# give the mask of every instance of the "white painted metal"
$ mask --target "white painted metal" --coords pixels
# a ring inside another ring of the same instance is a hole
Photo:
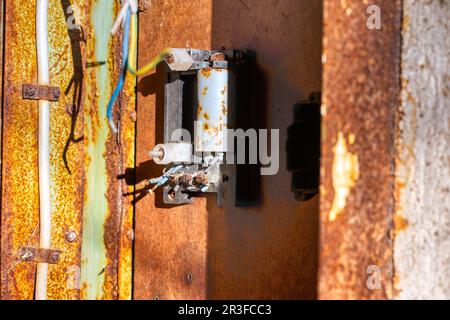
[[[195,136],[195,150],[199,152],[227,152],[228,104],[228,79],[229,75],[227,69],[215,69],[210,68],[198,70],[198,101],[197,120]]]

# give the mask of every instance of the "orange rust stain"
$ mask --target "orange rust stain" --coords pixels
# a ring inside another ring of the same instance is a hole
[[[204,130],[209,130],[210,128],[208,124],[209,123],[204,123]]]
[[[210,77],[212,73],[212,69],[210,68],[204,68],[206,69],[201,69],[200,71],[200,75],[206,78],[209,78]]]
[[[200,118],[203,108],[202,105],[199,104],[197,110],[197,118]]]
[[[227,114],[227,107],[224,100],[223,102],[222,100],[221,105],[221,112],[225,117]]]
[[[403,32],[408,32],[410,25],[410,17],[408,15],[404,15],[402,20],[402,24]]]
[[[206,111],[203,116],[205,118],[203,119],[210,120],[210,117],[208,113]]]
[[[207,94],[208,88],[209,87],[205,86],[202,91],[202,95],[205,96]]]
[[[408,220],[403,216],[399,214],[395,214],[393,217],[395,230],[395,233],[398,234],[398,233],[407,229],[409,224]]]

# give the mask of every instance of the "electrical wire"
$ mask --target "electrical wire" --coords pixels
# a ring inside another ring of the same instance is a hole
[[[123,20],[125,15],[123,40],[122,45],[122,52],[123,62],[122,69],[117,84],[109,101],[107,107],[107,116],[109,125],[112,131],[116,134],[118,130],[113,118],[113,107],[124,85],[127,72],[128,71],[135,76],[140,76],[149,72],[152,70],[170,54],[170,49],[165,49],[155,57],[146,65],[136,71],[137,49],[137,4],[136,0],[124,0],[122,6],[111,30],[112,35],[117,31],[118,27]]]
[[[116,124],[114,123],[113,114],[113,108],[114,104],[122,89],[125,82],[127,72],[128,56],[128,50],[130,30],[129,29],[130,23],[131,9],[127,8],[126,16],[125,20],[122,47],[122,58],[123,60],[122,65],[122,69],[120,73],[118,82],[114,91],[108,103],[107,108],[107,116],[109,124],[114,134],[118,132]]]
[[[38,150],[39,194],[40,224],[40,232],[39,247],[42,249],[51,249],[51,209],[50,186],[50,148],[49,144],[50,126],[50,109],[48,100],[39,100],[39,121]],[[48,0],[37,0],[36,5],[36,45],[37,49],[38,85],[49,85],[49,60],[48,37]],[[46,263],[38,263],[37,267],[35,291],[35,300],[47,300],[48,270],[50,266]]]
[[[137,57],[136,59],[137,45],[137,15],[133,14],[131,18],[130,35],[131,39],[128,57],[128,68],[129,72],[136,76],[140,76],[149,72],[152,70],[161,62],[168,56],[170,55],[170,50],[166,48],[163,50],[146,65],[140,69],[136,70],[136,63]]]
[[[122,2],[122,6],[110,31],[110,33],[114,36],[117,31],[120,25],[124,20],[126,17],[127,10],[130,9],[132,14],[136,14],[138,10],[138,6],[136,0],[123,0]]]

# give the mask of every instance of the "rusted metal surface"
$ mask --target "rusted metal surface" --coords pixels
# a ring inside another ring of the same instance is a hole
[[[136,199],[136,231],[134,277],[134,299],[206,299],[207,243],[208,222],[205,199],[197,198],[192,205],[170,208],[163,208],[162,201],[137,190]],[[188,47],[204,49],[210,49],[211,19],[211,0],[187,1],[168,0],[170,1],[152,1],[150,8],[140,14],[139,43],[139,65],[143,65],[166,47]],[[137,184],[147,178],[161,175],[162,167],[153,164],[147,154],[157,144],[163,142],[163,126],[164,93],[163,80],[160,73],[141,77],[138,82],[138,105],[136,141]]]
[[[106,103],[110,93],[110,88],[116,82],[120,60],[119,39],[106,43],[106,48],[98,48],[98,38],[109,39],[109,29],[101,24],[106,19],[112,20],[113,10],[117,10],[118,2],[105,1],[110,8],[110,17],[93,7],[99,6],[98,1],[77,1],[61,0],[57,5],[49,5],[49,17],[50,73],[51,85],[60,87],[63,92],[58,102],[51,104],[50,132],[52,197],[52,247],[62,251],[59,263],[50,267],[48,290],[48,299],[72,299],[87,298],[85,291],[90,283],[79,283],[83,267],[91,260],[81,262],[81,243],[86,237],[82,221],[97,214],[101,221],[88,231],[102,235],[100,241],[105,248],[103,252],[105,264],[104,279],[95,298],[129,298],[131,294],[131,238],[127,236],[132,220],[131,200],[122,196],[133,189],[117,178],[129,167],[134,167],[134,123],[128,115],[134,108],[133,79],[129,77],[121,103],[122,120],[119,138],[109,134],[106,118]],[[35,7],[34,1],[26,2],[15,0],[6,3],[5,57],[8,62],[5,66],[4,105],[2,160],[3,167],[1,227],[2,299],[33,299],[35,264],[20,262],[20,247],[37,247],[39,237],[38,226],[39,205],[37,175],[37,110],[35,101],[22,99],[21,87],[23,83],[35,83],[37,74],[34,33]],[[99,212],[91,204],[94,195],[98,195],[100,202],[113,209]],[[73,38],[73,31],[67,28],[76,23],[82,27],[84,36]],[[95,60],[105,49],[107,53],[104,61]],[[97,181],[92,169],[98,168],[102,175]],[[96,147],[100,154],[92,158],[92,152]],[[85,257],[97,259],[87,253]],[[98,269],[95,276],[103,271]],[[68,233],[76,236],[68,238]]]
[[[188,4],[173,0],[162,3],[156,2],[140,17],[140,62],[144,63],[164,47],[219,48],[247,48],[255,50],[259,60],[257,109],[258,117],[271,119],[261,123],[261,127],[280,129],[280,170],[279,175],[263,178],[263,203],[254,208],[242,209],[233,208],[217,209],[215,197],[196,198],[194,204],[168,209],[148,196],[139,201],[136,208],[136,231],[134,292],[137,299],[204,298],[220,299],[227,298],[315,298],[316,286],[318,227],[318,197],[306,203],[297,202],[290,190],[290,176],[285,164],[286,157],[283,151],[287,128],[293,122],[293,105],[313,91],[319,91],[321,86],[321,24],[322,1],[245,1],[247,7],[239,1],[198,1]],[[162,137],[162,96],[161,79],[150,74],[139,81],[137,137],[137,181],[160,174],[161,169],[151,163],[147,154]]]
[[[36,102],[23,100],[21,96],[21,84],[26,81],[30,82],[36,79],[37,72],[34,39],[28,35],[34,34],[34,24],[29,22],[33,20],[34,4],[9,1],[5,9],[6,14],[5,33],[5,57],[8,62],[5,66],[4,73],[3,132],[2,161],[2,220],[1,225],[2,299],[33,299],[33,291],[35,265],[28,263],[20,263],[19,250],[31,240],[30,245],[36,246],[37,240],[33,235],[38,223],[37,147],[37,111]],[[23,54],[24,52],[31,63],[26,63]]]
[[[111,39],[109,31],[118,8],[118,2],[104,0],[91,3],[90,36],[87,41],[86,56],[87,61],[106,62],[89,70],[86,74],[85,126],[86,170],[86,190],[84,202],[82,260],[81,275],[81,294],[83,299],[129,299],[131,295],[131,251],[132,239],[129,235],[132,230],[132,198],[124,196],[131,193],[133,188],[117,178],[124,174],[126,169],[134,168],[134,123],[129,115],[135,110],[134,97],[134,78],[128,77],[122,97],[115,106],[114,114],[121,119],[118,138],[111,132],[106,117],[106,106],[118,78],[121,61],[120,38]]]
[[[47,100],[57,102],[61,94],[61,91],[59,87],[51,86],[40,85],[28,84],[23,84],[22,87],[22,95],[23,99],[38,100]]]
[[[382,29],[369,30],[366,25],[368,17],[367,10],[368,4],[362,1],[342,1],[326,0],[325,4],[324,17],[325,24],[323,61],[324,73],[322,116],[321,213],[321,231],[319,268],[319,299],[383,299],[392,297],[393,268],[392,263],[392,244],[394,192],[393,164],[394,158],[395,113],[399,102],[401,1],[382,0],[370,2],[381,7]],[[377,287],[378,280],[381,286]]]
[[[36,62],[34,36],[34,20],[35,8],[32,2],[9,1],[7,5],[5,53],[8,63],[5,67],[4,126],[4,142],[2,156],[4,164],[3,169],[2,202],[2,299],[33,299],[33,293],[35,264],[19,262],[17,253],[21,246],[37,246],[39,233],[37,232],[39,208],[37,177],[37,113],[36,102],[23,100],[21,96],[21,83],[36,81]],[[74,104],[71,91],[60,97],[59,103],[51,104],[50,132],[52,196],[52,246],[63,250],[59,264],[50,267],[48,290],[48,299],[78,299],[78,289],[68,284],[72,276],[69,271],[79,267],[80,242],[67,243],[64,238],[64,232],[69,228],[81,233],[81,212],[80,207],[82,203],[83,151],[79,144],[71,144],[70,138],[73,132],[78,132],[80,127],[73,123],[73,118],[65,112],[65,106]],[[50,62],[50,77],[53,85],[66,88],[75,74],[74,61],[68,36],[64,12],[62,6],[51,6],[49,13],[49,30],[54,30],[50,34],[49,41],[51,49]]]
[[[0,88],[3,88],[3,49],[4,37],[3,39],[4,31],[4,25],[3,27],[4,19],[4,1],[2,0],[0,2]],[[2,172],[1,170],[2,160],[0,155],[0,187],[1,189],[2,177]],[[1,138],[2,130],[2,116],[0,113],[0,136]],[[3,90],[4,89],[0,90],[0,100],[3,104]],[[0,282],[1,280],[1,267],[2,269],[1,258],[0,260]],[[0,220],[1,218],[1,197],[0,199]],[[2,139],[0,139],[0,149],[1,151],[2,143]],[[0,247],[0,255],[1,253],[1,245]],[[0,294],[0,299],[1,297],[1,292]],[[0,222],[1,224],[1,219]],[[0,233],[1,235],[1,230]]]
[[[280,129],[280,168],[276,175],[262,177],[260,183],[255,187],[261,195],[261,203],[245,208],[226,208],[222,210],[216,208],[214,199],[208,199],[209,222],[208,233],[208,296],[215,299],[314,299],[316,295],[317,252],[318,234],[318,196],[306,202],[297,202],[291,190],[291,176],[287,168],[287,156],[285,150],[288,128],[294,121],[294,104],[307,98],[310,92],[321,91],[322,1],[272,0],[265,1],[251,0],[237,1],[213,0],[212,48],[245,48],[255,52],[257,64],[253,75],[252,117],[259,119],[254,124],[255,128]]]

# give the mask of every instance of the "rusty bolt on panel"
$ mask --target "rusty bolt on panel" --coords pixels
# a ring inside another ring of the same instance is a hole
[[[74,231],[68,231],[67,233],[66,231],[65,237],[68,242],[73,242],[75,241],[77,237],[77,233]]]
[[[24,96],[29,97],[33,97],[35,94],[35,90],[32,88],[25,88],[24,91]]]
[[[191,273],[187,273],[185,276],[185,280],[187,284],[192,284],[193,280],[193,275]]]
[[[137,120],[137,115],[136,111],[132,111],[131,113],[130,111],[130,117],[132,122],[136,122]]]

